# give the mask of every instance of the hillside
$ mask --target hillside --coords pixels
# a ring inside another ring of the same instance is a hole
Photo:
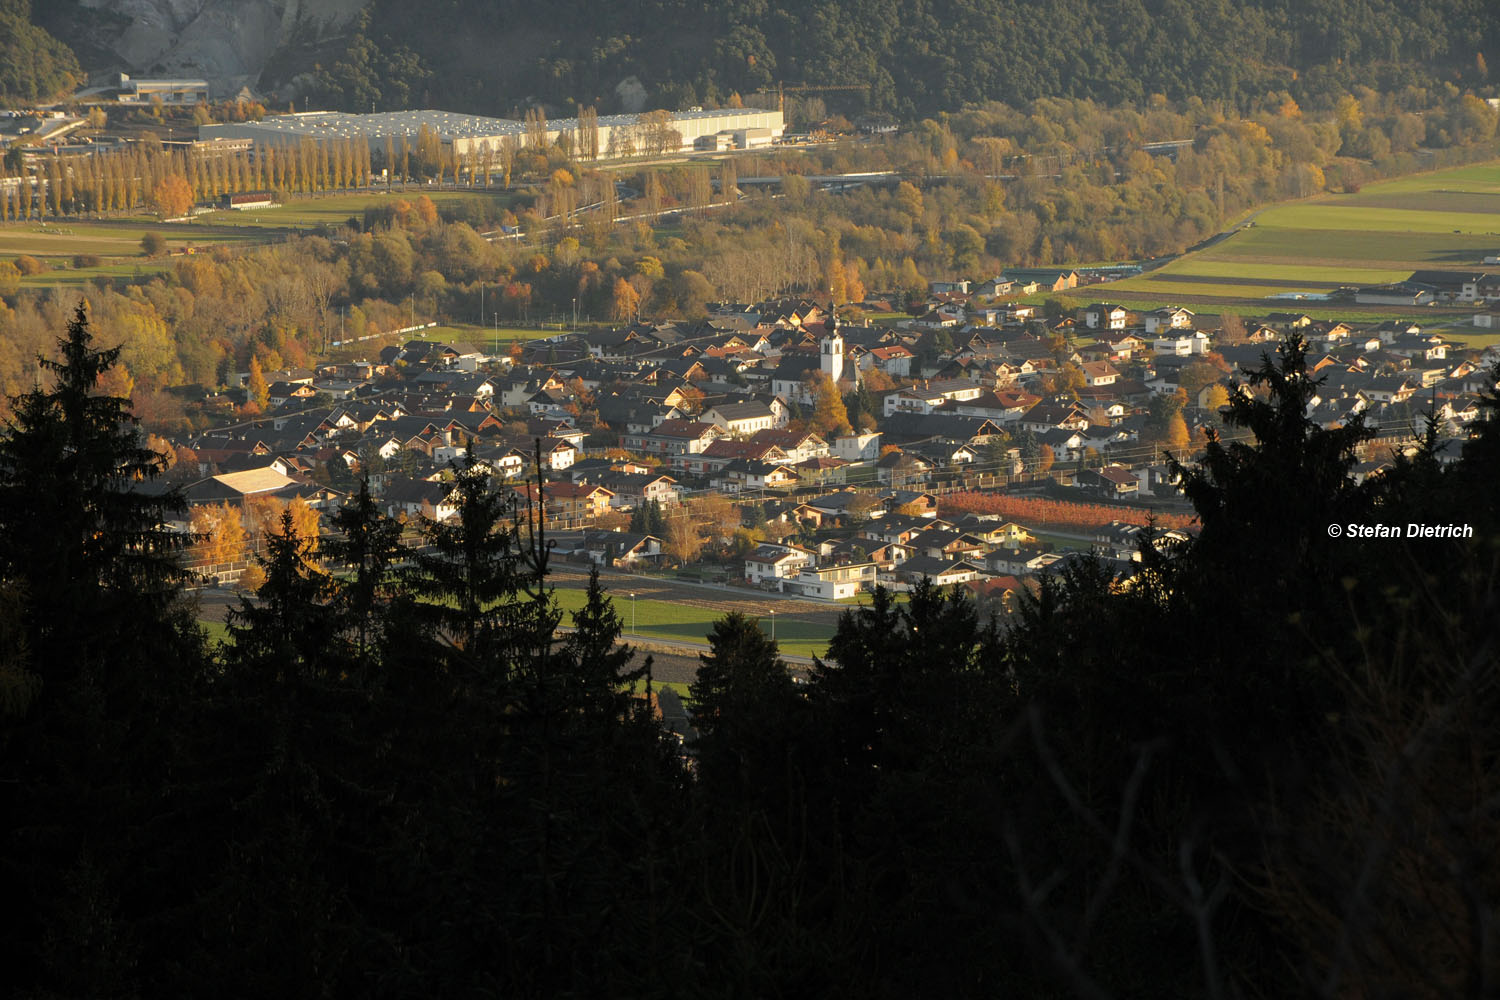
[[[0,0],[0,98],[18,99],[27,102],[43,101],[70,90],[83,79],[74,53],[45,31],[30,22],[30,0]]]
[[[833,110],[926,114],[986,100],[1022,101],[1042,96],[1089,97],[1106,102],[1143,101],[1153,94],[1227,100],[1242,106],[1274,90],[1313,104],[1360,83],[1386,90],[1445,81],[1482,88],[1499,53],[1483,0],[1372,0],[1368,3],[1194,0],[824,0],[813,4],[772,6],[761,0],[643,0],[621,5],[579,0],[449,0],[441,4],[370,0],[356,17],[358,0],[204,0],[192,5],[153,0],[58,0],[37,13],[38,21],[83,55],[87,67],[207,74],[222,91],[242,83],[348,110],[430,106],[497,114],[537,100],[570,112],[576,101],[614,112],[642,104],[674,106],[713,102],[782,83],[864,87],[819,94]]]
[[[1230,4],[1209,0],[919,0],[825,0],[811,5],[769,5],[760,0],[642,0],[628,5],[566,0],[553,4],[456,0],[440,6],[372,0],[360,59],[347,59],[317,77],[323,99],[349,108],[367,107],[372,88],[390,100],[418,65],[423,82],[404,88],[407,101],[480,111],[532,97],[567,107],[575,100],[618,111],[620,82],[636,76],[654,104],[671,106],[710,102],[780,84],[865,84],[869,91],[821,94],[832,108],[923,114],[988,100],[1016,101],[1045,96],[1085,96],[1112,103],[1144,100],[1152,94],[1241,101],[1286,88],[1306,98],[1361,82],[1388,88],[1462,74],[1470,85],[1478,84],[1477,48],[1488,44],[1487,62],[1496,56],[1483,0],[1374,1],[1360,5],[1253,0]]]

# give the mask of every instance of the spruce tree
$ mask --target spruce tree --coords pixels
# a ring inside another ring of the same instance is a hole
[[[100,379],[118,362],[119,350],[94,347],[85,305],[80,305],[59,344],[60,360],[43,359],[38,387],[12,401],[13,415],[0,438],[0,591],[4,596],[7,671],[24,697],[0,723],[0,869],[6,873],[6,893],[20,910],[35,915],[0,947],[9,985],[19,992],[99,993],[124,988],[144,939],[123,933],[132,911],[159,905],[166,886],[140,858],[153,845],[185,703],[197,666],[197,631],[179,600],[187,576],[177,557],[191,537],[164,527],[183,502],[174,491],[147,492],[165,463],[144,445],[127,400],[99,392]]]
[[[708,636],[710,651],[700,655],[700,666],[689,690],[698,737],[694,745],[706,784],[742,803],[762,802],[779,787],[786,767],[788,725],[797,712],[798,700],[785,662],[780,658],[777,644],[767,636],[756,619],[735,611],[716,622]]]
[[[382,620],[382,605],[391,595],[397,565],[405,553],[401,541],[401,526],[379,509],[370,493],[368,476],[361,476],[358,494],[342,506],[330,519],[337,534],[323,542],[323,550],[330,562],[345,564],[350,574],[347,579],[335,582],[335,605],[339,627],[347,636],[355,662],[368,670]]]
[[[622,689],[644,675],[645,667],[627,670],[635,652],[630,646],[617,644],[623,630],[622,619],[600,584],[597,566],[591,569],[585,606],[572,614],[574,628],[565,645],[568,658],[568,675],[565,680],[564,701],[583,712],[617,717],[624,711]]]
[[[177,556],[193,538],[165,527],[168,520],[186,507],[180,492],[146,488],[166,470],[164,457],[147,448],[127,399],[99,393],[100,379],[118,363],[120,348],[95,348],[84,303],[79,305],[59,345],[61,360],[38,359],[51,381],[12,401],[14,415],[0,441],[0,576],[20,587],[31,609],[29,644],[39,661],[80,666],[79,653],[92,659],[165,612],[189,577]]]
[[[418,528],[425,547],[414,554],[413,566],[405,577],[414,595],[426,599],[422,607],[437,630],[474,655],[476,639],[509,648],[520,638],[509,626],[517,625],[521,591],[526,570],[522,562],[517,496],[500,486],[487,468],[477,462],[471,444],[462,459],[453,464],[454,479],[449,500],[456,509],[452,519],[438,520],[424,516]]]

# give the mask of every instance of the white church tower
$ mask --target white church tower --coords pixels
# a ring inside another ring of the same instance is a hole
[[[825,334],[820,340],[820,370],[829,376],[836,385],[841,380],[843,372],[845,345],[838,331],[838,320],[835,306],[830,305],[830,316],[825,324]]]

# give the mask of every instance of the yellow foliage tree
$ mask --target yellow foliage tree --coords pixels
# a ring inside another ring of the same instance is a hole
[[[151,303],[133,303],[118,310],[112,320],[113,332],[121,343],[121,360],[135,380],[167,379],[170,383],[178,372],[176,350],[172,333]]]
[[[1191,439],[1184,418],[1180,412],[1175,414],[1169,419],[1162,443],[1164,449],[1171,452],[1176,456],[1183,457],[1190,445]]]
[[[424,226],[433,226],[438,220],[438,213],[435,205],[429,197],[423,195],[415,202],[415,212],[417,217]]]
[[[667,524],[665,547],[666,553],[680,565],[685,565],[695,560],[703,545],[703,541],[698,532],[696,524],[685,509],[681,509],[670,517]]]
[[[845,404],[831,378],[825,372],[818,372],[811,376],[811,393],[813,400],[813,412],[809,422],[809,429],[823,437],[833,434],[850,432],[851,428]]]
[[[835,256],[829,262],[825,271],[825,284],[829,291],[832,302],[836,305],[848,301],[847,284],[847,274],[842,260]]]
[[[184,215],[192,208],[194,201],[192,190],[186,179],[181,174],[174,173],[164,176],[152,189],[152,203],[159,215],[165,218],[176,218]]]
[[[317,553],[320,530],[320,513],[301,498],[294,498],[289,502],[276,497],[262,497],[248,500],[245,505],[245,517],[254,538],[258,542],[266,533],[279,530],[282,512],[289,509],[292,515],[293,527],[299,538],[306,540],[308,555]]]
[[[630,284],[623,277],[616,277],[614,284],[610,302],[610,318],[616,321],[626,321],[634,318],[640,303],[640,296]]]
[[[252,356],[250,360],[248,382],[247,381],[248,400],[263,411],[269,406],[269,386],[265,378],[258,358]]]
[[[247,535],[240,512],[229,505],[227,501],[218,505],[201,505],[193,509],[191,520],[191,530],[202,537],[195,548],[208,565],[228,564],[244,559],[247,554]]]

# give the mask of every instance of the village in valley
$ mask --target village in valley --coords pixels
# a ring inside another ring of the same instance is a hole
[[[997,614],[1040,574],[1084,553],[1104,558],[1127,578],[1146,545],[1169,546],[1195,529],[1168,460],[1189,461],[1210,435],[1237,436],[1220,411],[1289,336],[1302,339],[1309,371],[1320,381],[1311,416],[1326,427],[1360,417],[1377,432],[1359,456],[1355,477],[1376,476],[1415,446],[1432,415],[1441,458],[1480,416],[1494,358],[1454,347],[1417,321],[1339,322],[1286,312],[1204,319],[1185,307],[1135,311],[1104,301],[1059,310],[1057,303],[1089,291],[1072,268],[1014,269],[983,282],[937,282],[901,316],[880,296],[840,307],[806,298],[714,305],[699,323],[636,323],[510,343],[411,338],[363,360],[240,377],[246,394],[266,397],[267,417],[179,442],[174,477],[193,505],[182,527],[212,534],[228,513],[268,499],[299,500],[313,511],[336,509],[364,477],[387,514],[407,520],[453,518],[455,471],[478,466],[515,490],[520,518],[539,513],[555,558],[570,563],[726,585],[760,607],[771,592],[817,601],[846,601],[880,585],[901,593],[922,580],[967,587]],[[1500,302],[1500,283],[1482,272],[1425,271],[1410,277],[1425,295],[1478,306]],[[250,552],[209,543],[200,572],[229,586],[251,562]],[[1014,298],[1041,290],[1059,296],[1033,307]]]
[[[333,261],[348,257],[347,299],[333,320],[340,271],[315,263],[292,347],[300,367],[261,370],[269,342],[287,339],[270,316],[240,354],[223,345],[212,376],[167,387],[192,432],[160,437],[189,506],[174,526],[201,539],[189,554],[201,581],[248,594],[260,584],[259,553],[277,510],[295,504],[301,532],[315,536],[365,483],[383,511],[411,529],[457,518],[457,477],[466,469],[492,476],[512,500],[517,521],[544,531],[556,566],[601,567],[623,594],[643,578],[716,588],[719,607],[766,613],[771,596],[832,605],[931,584],[968,587],[986,615],[1004,615],[1041,576],[1087,556],[1128,582],[1147,551],[1181,544],[1199,527],[1177,475],[1210,441],[1248,437],[1225,413],[1293,337],[1317,386],[1307,416],[1321,428],[1360,420],[1374,432],[1355,456],[1354,481],[1377,477],[1429,437],[1440,461],[1455,460],[1494,385],[1500,270],[1489,230],[1494,179],[1487,167],[1460,169],[1282,204],[1231,217],[1182,252],[1075,268],[1047,239],[1006,268],[972,227],[929,228],[928,247],[963,243],[920,273],[913,261],[841,259],[842,233],[805,228],[825,262],[768,219],[785,244],[736,255],[733,236],[714,234],[716,258],[694,256],[715,211],[751,213],[816,197],[923,213],[946,181],[876,168],[902,135],[880,117],[788,127],[780,93],[774,110],[745,106],[549,119],[538,110],[514,120],[435,111],[252,113],[242,98],[212,123],[202,80],[133,80],[123,73],[93,94],[126,121],[131,109],[194,108],[197,139],[153,138],[160,183],[125,185],[139,141],[86,133],[75,147],[56,143],[105,117],[14,115],[0,126],[17,144],[38,127],[56,130],[51,146],[14,145],[18,176],[0,180],[0,213],[36,226],[16,246],[129,244],[108,219],[76,233],[68,216],[155,199],[160,219],[141,240],[148,264],[196,287],[204,250],[221,266],[267,238],[311,231]],[[964,165],[994,210],[1039,184],[1032,153],[1006,156],[983,144]],[[107,281],[127,260],[54,254],[44,263],[18,256],[12,282]],[[1207,138],[1144,142],[1130,170],[1193,169]],[[531,288],[551,276],[551,323],[530,319]],[[762,301],[708,301],[742,287],[778,294]],[[654,281],[689,293],[641,303]],[[601,259],[575,275],[583,239]],[[159,191],[175,179],[184,197],[170,210]],[[70,188],[63,156],[88,166]],[[677,173],[687,186],[668,198],[662,183]]]

